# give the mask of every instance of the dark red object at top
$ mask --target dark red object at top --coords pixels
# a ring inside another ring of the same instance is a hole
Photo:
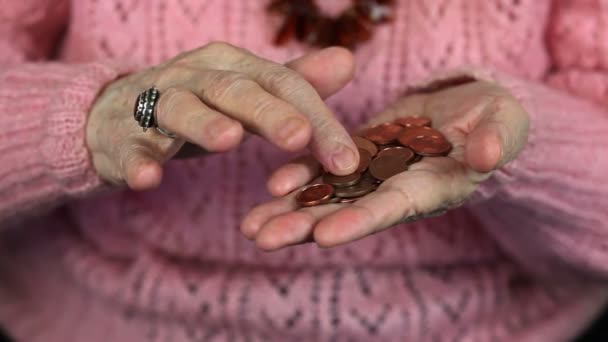
[[[275,37],[275,45],[282,45],[294,38],[301,42],[314,46],[322,47],[333,46],[342,46],[353,49],[360,43],[367,41],[372,37],[376,25],[391,21],[394,14],[394,0],[353,0],[353,5],[345,10],[338,17],[333,18],[323,14],[314,0],[273,0],[267,8],[270,13],[284,16],[284,20]]]

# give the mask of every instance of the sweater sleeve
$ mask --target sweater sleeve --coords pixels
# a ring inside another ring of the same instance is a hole
[[[84,195],[98,188],[102,183],[93,169],[85,143],[84,131],[88,112],[97,95],[105,85],[129,70],[130,66],[114,61],[102,61],[85,64],[66,64],[49,61],[53,54],[68,16],[68,1],[21,0],[1,3],[0,12],[0,128],[0,228],[8,222],[54,207],[71,198]]]
[[[495,82],[508,89],[515,95],[530,115],[531,125],[528,143],[518,158],[495,172],[491,178],[480,186],[467,207],[489,231],[503,249],[513,258],[534,273],[552,278],[579,275],[606,280],[608,276],[608,109],[608,40],[599,38],[608,36],[608,26],[600,24],[608,21],[608,8],[601,9],[598,1],[557,1],[548,36],[553,65],[544,82],[526,81],[494,70],[473,68],[445,73],[434,78],[425,84],[432,87],[465,77]]]

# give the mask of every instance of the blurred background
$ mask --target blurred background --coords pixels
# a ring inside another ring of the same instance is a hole
[[[586,333],[574,342],[608,342],[608,309],[599,320],[595,322]],[[12,341],[4,334],[0,328],[0,342],[30,342],[28,341]],[[553,342],[551,341],[538,341],[541,342]],[[80,341],[83,342],[88,342],[86,341]],[[387,342],[392,342],[390,341],[384,341]]]
[[[603,317],[594,324],[588,332],[577,340],[574,342],[608,342],[608,313],[603,315]],[[8,337],[3,334],[0,329],[0,342],[18,342],[9,340]],[[27,341],[17,341],[20,342],[29,342]],[[85,340],[80,342],[86,342]],[[550,340],[545,342],[551,342]]]

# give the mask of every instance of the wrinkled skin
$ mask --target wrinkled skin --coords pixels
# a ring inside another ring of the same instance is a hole
[[[158,186],[162,180],[162,164],[179,154],[197,155],[227,151],[239,146],[247,132],[259,135],[280,149],[287,151],[299,151],[308,147],[312,154],[327,168],[337,174],[348,174],[356,168],[358,161],[357,149],[346,131],[322,99],[338,91],[352,79],[354,67],[353,55],[343,48],[331,48],[315,52],[283,65],[263,59],[245,50],[223,43],[212,43],[198,49],[181,54],[164,63],[121,78],[106,87],[96,101],[89,115],[86,131],[86,140],[97,173],[110,184],[126,184],[134,190],[147,190]],[[133,118],[134,102],[140,93],[153,86],[161,92],[156,111],[156,119],[160,128],[177,135],[177,139],[168,138],[154,129],[143,132]]]
[[[321,247],[332,247],[360,239],[400,223],[440,214],[462,203],[476,188],[479,183],[489,177],[492,172],[515,158],[527,142],[529,119],[528,115],[515,98],[506,90],[492,83],[478,81],[451,87],[428,94],[420,94],[403,97],[372,120],[369,125],[391,121],[398,117],[419,115],[431,118],[435,127],[444,134],[454,146],[448,157],[426,158],[411,166],[407,172],[395,176],[382,184],[376,191],[353,204],[334,204],[305,208],[299,208],[295,200],[296,190],[320,175],[321,167],[312,157],[302,158],[281,167],[270,178],[268,184],[269,191],[278,198],[270,202],[262,204],[250,211],[243,221],[241,229],[244,235],[255,241],[259,248],[270,251],[313,240]]]

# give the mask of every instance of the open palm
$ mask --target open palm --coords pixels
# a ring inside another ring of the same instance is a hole
[[[359,239],[397,224],[439,214],[462,203],[474,191],[478,184],[489,177],[492,171],[515,158],[527,141],[528,116],[516,99],[504,89],[492,83],[479,81],[451,87],[431,93],[405,96],[369,122],[368,126],[390,121],[402,116],[425,116],[432,119],[434,128],[442,132],[454,146],[448,157],[424,158],[406,171],[387,180],[374,192],[352,204],[330,204],[314,207],[300,208],[296,202],[296,190],[320,175],[321,169],[318,163],[310,157],[301,158],[278,169],[269,179],[268,186],[270,192],[279,198],[258,206],[249,212],[243,221],[241,231],[264,250],[273,250],[312,240],[322,247],[331,247]]]

